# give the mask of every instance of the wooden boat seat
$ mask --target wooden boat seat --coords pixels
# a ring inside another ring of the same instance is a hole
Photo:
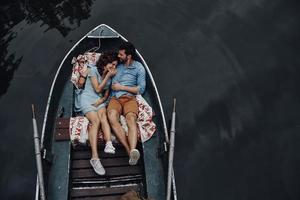
[[[69,126],[70,118],[57,118],[56,121],[55,130],[55,134],[54,136],[56,141],[63,141],[68,140],[70,139],[69,130]]]
[[[70,118],[58,118],[56,119],[55,132],[54,137],[56,141],[63,141],[70,140],[69,127]],[[138,140],[138,143],[140,143],[140,140]]]
[[[63,141],[70,140],[69,127],[70,118],[57,118],[56,122],[55,131],[55,137],[54,135],[56,141]]]

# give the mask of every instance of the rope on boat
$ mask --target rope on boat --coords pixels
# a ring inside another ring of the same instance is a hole
[[[98,46],[96,47],[94,47],[88,50],[87,52],[96,52],[99,48],[100,50],[101,44],[101,37],[100,37],[102,34],[104,30],[102,29],[99,33]]]

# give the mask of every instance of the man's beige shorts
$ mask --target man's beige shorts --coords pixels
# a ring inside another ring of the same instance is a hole
[[[108,113],[111,110],[116,110],[120,115],[124,115],[125,116],[129,113],[131,112],[136,114],[137,117],[138,115],[138,105],[135,96],[130,96],[124,95],[118,98],[112,97],[107,108]]]

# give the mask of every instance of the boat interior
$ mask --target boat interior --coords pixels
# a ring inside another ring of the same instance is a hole
[[[106,172],[105,176],[100,176],[95,173],[89,163],[91,152],[89,146],[78,146],[75,148],[71,145],[69,133],[69,118],[76,116],[73,110],[74,106],[74,87],[70,79],[72,68],[71,62],[72,58],[89,51],[102,52],[106,50],[117,50],[119,46],[124,40],[119,34],[105,27],[99,27],[94,30],[81,39],[70,51],[64,59],[59,68],[51,90],[46,111],[42,137],[42,148],[44,149],[43,162],[46,191],[47,199],[53,200],[82,199],[91,200],[98,199],[115,200],[120,198],[122,195],[131,190],[137,191],[145,198],[149,197],[156,200],[165,199],[166,193],[166,155],[164,150],[165,132],[165,125],[163,112],[159,103],[159,98],[151,72],[141,56],[137,59],[147,68],[146,91],[143,96],[156,113],[153,119],[158,129],[149,141],[143,143],[139,142],[138,147],[141,153],[141,157],[137,165],[131,167],[128,163],[128,156],[124,148],[118,143],[114,143],[116,150],[116,154],[106,154],[103,150],[104,144],[99,142],[99,155]]]

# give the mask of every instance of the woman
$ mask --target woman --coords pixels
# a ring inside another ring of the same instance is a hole
[[[105,170],[102,165],[99,158],[97,147],[97,143],[98,139],[97,135],[100,127],[101,126],[106,142],[104,152],[109,153],[115,153],[115,149],[112,144],[111,139],[111,132],[106,113],[106,102],[109,95],[108,90],[111,82],[111,78],[116,74],[116,68],[118,57],[113,53],[103,53],[100,57],[98,63],[97,61],[97,66],[93,65],[88,65],[88,72],[85,83],[85,86],[80,95],[80,110],[85,116],[89,121],[91,125],[88,132],[92,153],[92,157],[90,163],[94,169],[97,174],[101,175],[105,175]],[[99,72],[99,70],[102,74],[102,77]],[[106,89],[105,95],[103,94]]]

